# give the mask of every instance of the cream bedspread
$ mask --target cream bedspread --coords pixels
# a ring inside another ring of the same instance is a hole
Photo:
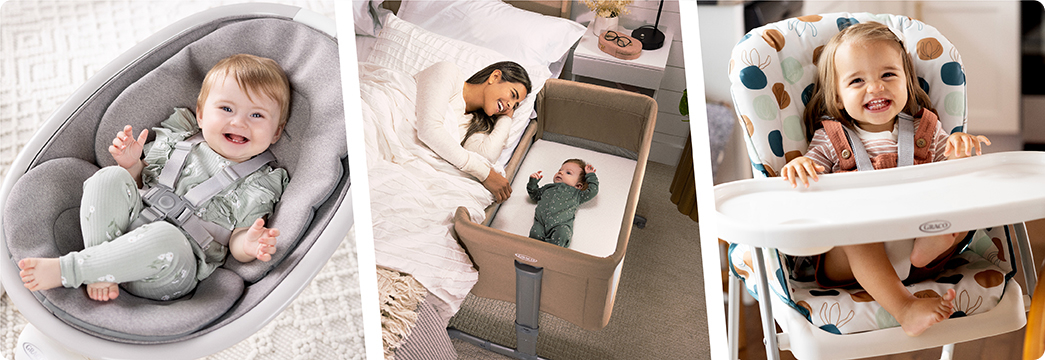
[[[452,215],[458,206],[466,206],[470,213],[479,216],[472,221],[481,222],[484,215],[483,209],[493,202],[491,194],[475,179],[439,157],[417,138],[415,108],[416,85],[412,76],[372,64],[359,63],[362,110],[371,196],[375,258],[378,265],[412,275],[444,304],[434,304],[447,318],[457,311],[472,287],[478,281],[478,274],[463,249],[452,235]]]

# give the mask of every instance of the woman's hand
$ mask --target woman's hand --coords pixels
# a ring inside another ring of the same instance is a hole
[[[781,176],[792,185],[793,188],[797,187],[797,181],[800,180],[808,189],[810,177],[813,181],[818,181],[818,177],[817,173],[825,171],[825,168],[804,156],[800,156],[787,163],[781,170]]]
[[[143,146],[147,139],[148,133],[147,129],[142,130],[137,139],[133,138],[132,129],[131,125],[126,125],[122,131],[118,132],[111,145],[108,150],[113,157],[117,164],[126,169],[131,169],[139,163],[143,150]]]
[[[987,137],[980,135],[975,136],[966,133],[958,132],[950,135],[947,139],[946,149],[944,154],[949,159],[954,159],[968,157],[973,155],[972,149],[975,149],[975,155],[981,155],[981,142],[988,146],[992,143]]]
[[[491,169],[486,179],[481,183],[493,194],[495,201],[499,203],[504,201],[510,197],[512,190],[507,179],[499,174],[495,170]]]

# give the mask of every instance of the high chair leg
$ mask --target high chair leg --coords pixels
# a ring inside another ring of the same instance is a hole
[[[1032,294],[1035,288],[1037,272],[1035,268],[1035,261],[1032,255],[1028,232],[1024,223],[1020,222],[1012,225],[1016,239],[1017,246],[1020,256],[1022,267],[1022,271],[1025,278],[1027,293]]]
[[[764,333],[764,342],[766,349],[767,360],[779,360],[779,352],[775,328],[775,321],[772,314],[770,292],[773,291],[769,289],[767,275],[765,271],[765,265],[763,252],[762,248],[754,248],[755,262],[761,271],[756,271],[758,274],[758,298]]]
[[[942,347],[941,360],[952,360],[953,358],[954,348],[954,344],[947,344]]]
[[[740,312],[743,306],[740,294],[744,287],[740,285],[740,280],[730,272],[728,285],[728,307],[729,315],[727,330],[727,335],[730,347],[729,360],[737,360],[739,356],[739,322]]]

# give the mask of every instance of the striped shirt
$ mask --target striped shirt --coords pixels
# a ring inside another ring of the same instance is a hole
[[[807,152],[804,156],[827,169],[822,173],[833,173],[842,170],[839,164],[839,158],[824,129],[816,130]],[[857,127],[855,131],[863,144],[868,155],[872,159],[878,155],[897,152],[898,125],[894,124],[893,131],[868,132]],[[938,120],[933,137],[934,150],[932,162],[936,162],[945,160],[946,141],[949,135],[942,127]],[[918,129],[921,119],[917,117],[914,121],[914,129]]]

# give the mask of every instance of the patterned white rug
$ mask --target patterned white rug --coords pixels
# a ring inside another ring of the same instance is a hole
[[[208,8],[242,1],[126,1],[9,1],[0,8],[0,147],[0,177],[6,176],[11,163],[36,130],[65,99],[90,77],[119,54],[171,23]],[[222,352],[212,355],[209,359],[364,359],[363,331],[355,242],[351,231],[324,268],[298,298],[273,321],[249,338]],[[11,359],[18,335],[27,323],[5,294],[0,300],[0,353],[6,359]],[[334,1],[302,0],[268,0],[296,5],[334,18]]]

